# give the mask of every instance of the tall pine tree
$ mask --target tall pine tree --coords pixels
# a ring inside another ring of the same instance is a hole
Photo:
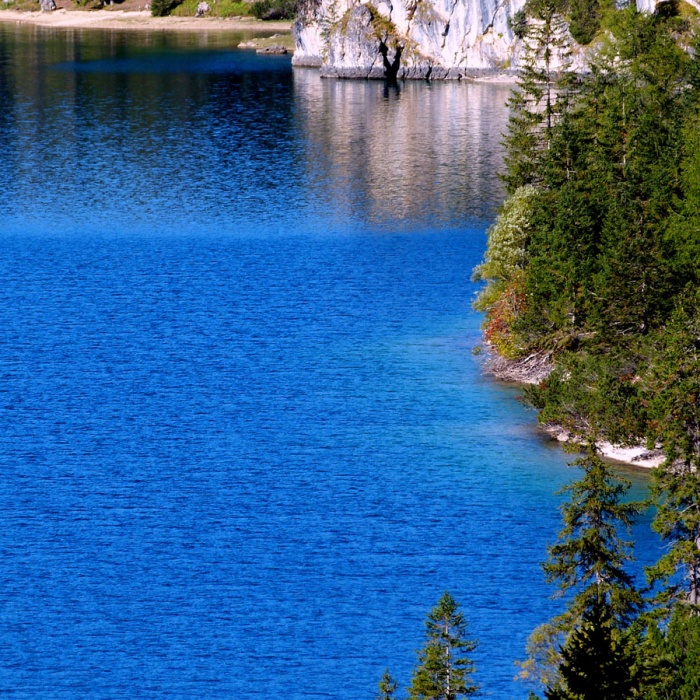
[[[546,700],[628,700],[633,697],[639,686],[639,681],[633,661],[635,652],[632,648],[632,639],[616,630],[610,607],[604,600],[596,600],[585,610],[581,619],[570,635],[561,651],[561,662],[559,668],[559,682],[545,691]]]
[[[564,526],[556,543],[549,548],[549,559],[543,566],[547,580],[557,584],[561,594],[575,590],[568,612],[578,620],[595,604],[606,604],[615,618],[626,623],[641,603],[640,596],[625,566],[631,559],[631,543],[621,539],[619,532],[620,527],[629,529],[640,509],[639,503],[622,503],[630,487],[629,481],[614,478],[610,467],[599,458],[595,444],[590,442],[585,455],[573,463],[583,469],[582,478],[564,488],[562,492],[569,495],[569,500],[562,507]]]
[[[568,90],[570,83],[571,52],[565,24],[560,12],[560,0],[528,0],[525,7],[526,21],[522,37],[524,52],[517,85],[508,102],[511,111],[506,138],[504,144],[506,148],[504,180],[510,193],[525,185],[540,183],[542,178],[541,166],[550,143],[553,126],[568,102]]]
[[[598,456],[595,445],[591,442],[586,454],[573,463],[583,469],[583,477],[563,489],[571,497],[562,507],[564,523],[558,542],[549,548],[549,559],[543,566],[547,580],[558,585],[560,594],[573,592],[568,610],[534,631],[528,646],[530,652],[536,651],[539,658],[532,658],[524,664],[527,678],[539,666],[539,676],[531,680],[546,681],[558,694],[552,698],[577,698],[564,694],[571,691],[565,678],[564,663],[573,663],[573,658],[590,640],[611,638],[611,642],[598,650],[614,668],[618,662],[616,656],[629,648],[623,643],[625,631],[641,604],[641,598],[630,575],[625,571],[625,564],[631,559],[630,544],[620,538],[619,529],[630,527],[640,508],[638,504],[621,502],[629,490],[629,482],[615,479],[610,469]],[[604,624],[605,629],[595,627]]]
[[[700,613],[700,408],[700,292],[692,289],[679,301],[678,308],[661,339],[652,387],[654,391],[653,413],[661,418],[657,425],[667,456],[666,463],[653,472],[653,492],[658,502],[658,510],[653,526],[669,544],[667,551],[650,573],[652,580],[665,582],[665,603],[688,603],[696,613]]]
[[[467,636],[467,625],[459,605],[449,593],[445,592],[428,615],[425,623],[427,640],[418,655],[418,664],[414,671],[409,691],[409,700],[456,700],[476,694],[478,688],[473,682],[471,677],[475,666],[468,655],[476,649],[477,642]]]

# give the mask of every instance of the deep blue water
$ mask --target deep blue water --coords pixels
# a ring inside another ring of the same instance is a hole
[[[493,699],[525,698],[528,688],[512,681],[528,632],[559,609],[538,567],[560,526],[556,489],[574,477],[562,452],[536,435],[536,417],[515,400],[518,392],[485,379],[471,350],[479,341],[480,318],[470,310],[470,272],[483,253],[487,226],[503,194],[496,178],[508,90],[498,86],[409,84],[387,92],[380,83],[321,81],[314,71],[292,71],[286,57],[259,57],[232,49],[240,38],[31,31],[0,27],[0,161],[5,188],[0,203],[0,641],[0,690],[19,698],[371,698],[385,666],[406,685],[422,639],[424,615],[446,588],[462,603],[478,640],[476,679]],[[644,523],[638,528],[640,561],[649,564],[659,549]],[[644,493],[646,476],[631,473],[636,496]]]

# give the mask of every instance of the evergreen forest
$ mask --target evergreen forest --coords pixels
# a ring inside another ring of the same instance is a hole
[[[577,452],[581,478],[564,489],[563,527],[543,566],[546,578],[567,601],[566,611],[532,632],[520,674],[545,700],[698,700],[700,696],[700,279],[700,69],[697,13],[672,0],[659,4],[653,14],[581,1],[530,0],[515,21],[526,46],[525,65],[512,96],[504,175],[507,197],[490,231],[484,261],[474,272],[474,279],[486,281],[474,304],[485,313],[484,337],[491,353],[514,366],[536,367],[544,379],[527,387],[524,400],[539,410],[540,421],[566,431]],[[477,693],[468,656],[475,644],[466,637],[453,600],[446,593],[426,621],[428,642],[421,652],[408,693],[410,698],[452,700]],[[653,471],[651,503],[629,502],[629,484],[599,457],[600,442],[662,450],[665,462]],[[625,537],[642,508],[655,507],[654,527],[665,542],[663,557],[647,572],[647,586],[639,588],[627,571],[633,545]],[[585,70],[576,69],[572,34],[579,43],[590,43]],[[386,672],[378,698],[393,698],[397,685]]]

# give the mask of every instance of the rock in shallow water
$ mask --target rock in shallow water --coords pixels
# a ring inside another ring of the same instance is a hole
[[[287,54],[288,52],[287,48],[282,45],[274,45],[270,46],[258,48],[256,50],[256,54]]]

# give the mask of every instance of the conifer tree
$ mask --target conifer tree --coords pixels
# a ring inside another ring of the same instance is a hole
[[[602,654],[617,654],[628,648],[619,641],[641,605],[641,598],[624,566],[631,558],[629,553],[630,543],[622,540],[618,533],[620,527],[629,528],[640,509],[639,504],[621,502],[629,490],[630,482],[614,479],[611,470],[598,456],[595,444],[591,441],[585,455],[573,463],[584,470],[582,478],[566,487],[562,492],[570,494],[570,500],[562,506],[564,525],[558,542],[549,548],[549,559],[543,566],[547,580],[558,584],[560,594],[575,591],[565,612],[534,631],[528,649],[537,653],[539,658],[531,658],[523,664],[526,677],[538,675],[534,680],[544,680],[561,695],[551,697],[561,698],[578,697],[561,694],[569,691],[563,673],[567,653],[574,654],[577,644],[584,644],[583,629],[588,639],[607,639],[608,632],[616,644],[599,650]],[[592,625],[604,622],[609,630],[590,629]],[[613,667],[618,662],[611,656],[608,660]]]
[[[638,688],[639,682],[633,666],[634,653],[628,638],[616,632],[609,605],[604,601],[596,600],[585,612],[561,651],[560,680],[554,687],[549,687],[545,692],[546,700],[629,700]]]
[[[376,700],[395,700],[395,694],[398,686],[397,684],[391,675],[388,669],[386,669],[383,674],[379,682],[379,693],[375,696]]]
[[[643,647],[645,662],[644,683],[638,695],[645,700],[695,700],[700,697],[700,616],[694,615],[684,606],[679,606],[675,610],[667,627],[663,633],[658,627],[652,627],[647,634]]]
[[[475,694],[478,688],[472,681],[471,675],[474,671],[474,665],[468,655],[475,650],[478,643],[467,636],[467,625],[459,605],[449,593],[445,592],[428,615],[425,623],[427,640],[424,646],[418,654],[418,664],[414,670],[409,691],[409,700],[456,700]]]
[[[652,580],[666,582],[665,602],[685,602],[700,614],[700,408],[700,292],[693,290],[681,300],[657,351],[659,357],[652,386],[655,394],[654,413],[662,418],[657,425],[667,456],[666,463],[653,472],[653,493],[659,503],[653,527],[670,543],[667,552],[650,572]],[[684,574],[684,582],[678,582],[676,574]]]
[[[608,606],[612,615],[622,621],[627,621],[641,602],[631,576],[625,570],[625,564],[631,560],[630,543],[621,539],[618,532],[620,526],[629,529],[640,510],[640,504],[621,502],[631,486],[628,481],[614,478],[611,469],[599,457],[594,442],[590,442],[585,455],[573,463],[583,469],[583,478],[563,488],[563,493],[570,494],[570,500],[562,506],[564,525],[558,542],[549,548],[549,559],[543,566],[547,580],[557,584],[561,593],[576,590],[569,609],[576,619],[581,619],[585,611],[595,604]]]
[[[506,172],[503,177],[510,193],[527,184],[539,184],[542,175],[540,167],[550,142],[554,123],[568,103],[568,88],[570,81],[570,48],[565,25],[559,10],[560,0],[529,0],[525,7],[527,18],[523,33],[524,54],[517,85],[508,102],[511,111],[505,143],[506,151],[505,161]]]

